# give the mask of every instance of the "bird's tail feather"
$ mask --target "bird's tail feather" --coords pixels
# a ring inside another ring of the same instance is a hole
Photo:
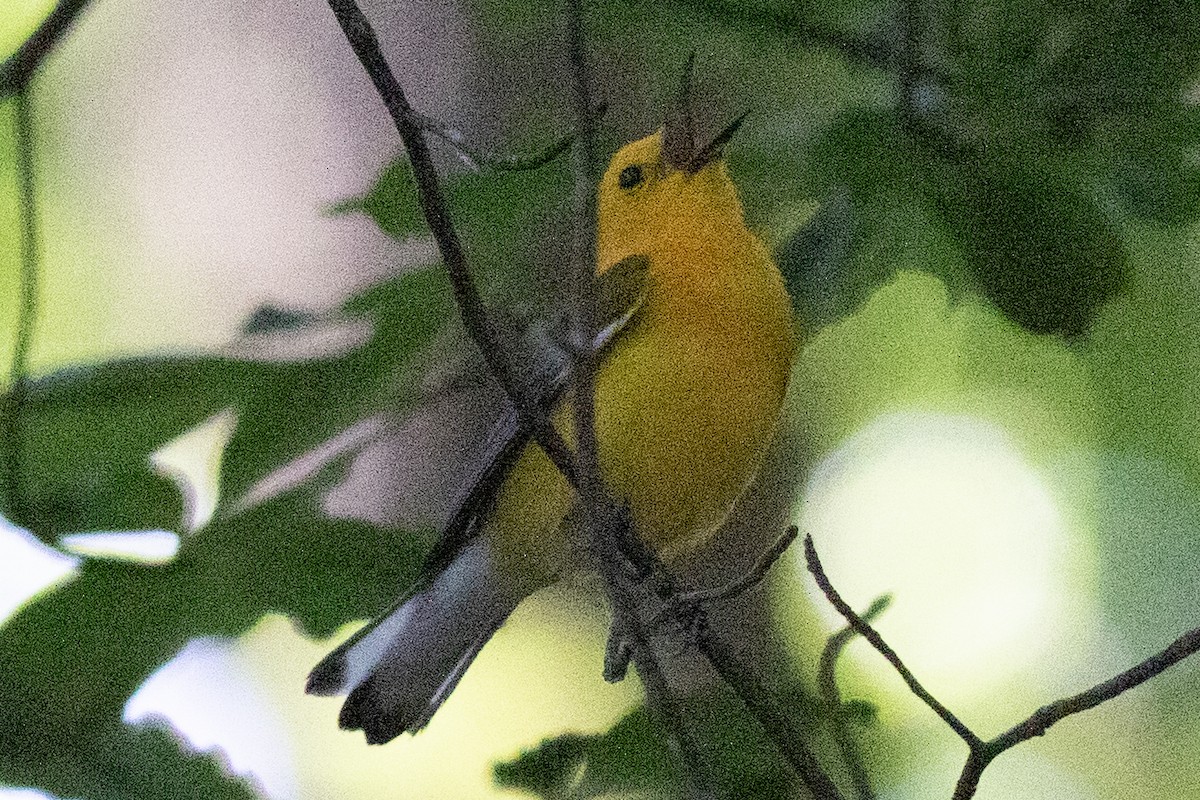
[[[326,657],[310,674],[306,691],[320,695],[349,694],[338,719],[341,728],[363,730],[369,743],[384,743],[404,732],[415,732],[424,727],[461,678],[473,659],[523,598],[495,570],[485,541],[477,539],[460,552],[453,562],[426,587],[417,591]]]

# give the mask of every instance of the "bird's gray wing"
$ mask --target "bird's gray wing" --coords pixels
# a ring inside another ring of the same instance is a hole
[[[317,694],[331,693],[344,683],[345,653],[374,629],[377,622],[387,617],[415,594],[428,586],[478,533],[478,523],[507,477],[514,463],[533,437],[532,422],[521,419],[510,401],[509,407],[492,428],[472,470],[468,474],[453,512],[439,539],[427,556],[418,579],[396,602],[325,657],[309,674],[307,692]],[[633,324],[644,302],[648,285],[648,259],[642,255],[622,260],[597,278],[597,307],[598,333],[592,344],[594,352],[603,353]],[[556,357],[559,365],[538,395],[537,403],[548,414],[571,381],[570,359],[561,349]]]

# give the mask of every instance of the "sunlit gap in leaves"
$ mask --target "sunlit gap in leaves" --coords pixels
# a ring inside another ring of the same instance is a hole
[[[198,752],[214,752],[232,773],[243,776],[259,789],[261,795],[272,800],[282,800],[297,797],[296,770],[291,741],[284,721],[257,684],[251,672],[234,651],[232,642],[205,638],[191,641],[170,661],[150,676],[130,698],[124,709],[123,722],[133,725],[162,725],[176,733],[187,746]]]
[[[160,474],[174,481],[184,499],[184,514],[183,525],[185,533],[193,533],[209,523],[220,501],[220,469],[225,448],[232,437],[237,424],[237,415],[234,409],[226,408],[168,442],[151,454],[150,465]]]
[[[25,530],[12,525],[0,516],[0,626],[28,601],[41,592],[63,583],[75,575],[81,559],[65,555],[43,544]]]
[[[1076,544],[1049,482],[1027,461],[1012,438],[999,425],[973,416],[910,412],[884,415],[862,429],[823,461],[814,472],[798,512],[801,531],[811,533],[833,583],[853,606],[863,610],[878,595],[891,592],[895,602],[876,624],[881,633],[940,698],[965,711],[979,703],[982,710],[1000,686],[1017,687],[1021,679],[1044,665],[1053,645],[1080,612],[1070,579]],[[875,692],[905,691],[886,664],[859,641],[851,649],[851,660]],[[813,601],[833,630],[845,624],[809,581]]]
[[[161,530],[95,532],[64,535],[58,542],[66,550],[79,556],[105,558],[136,562],[151,565],[164,564],[174,559],[180,544],[179,536],[173,532]]]
[[[59,800],[56,796],[36,789],[20,787],[8,787],[0,786],[0,800]]]

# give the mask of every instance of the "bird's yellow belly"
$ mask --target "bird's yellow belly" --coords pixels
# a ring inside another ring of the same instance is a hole
[[[608,489],[618,499],[629,504],[638,534],[666,560],[695,546],[711,535],[757,470],[774,433],[786,380],[786,365],[764,348],[754,349],[752,337],[678,336],[657,329],[651,337],[631,330],[608,355],[596,379],[596,423],[603,477]],[[573,500],[572,491],[538,446],[531,444],[520,456],[497,499],[483,534],[492,538],[502,570],[530,581],[530,590],[553,580],[567,561],[570,547],[561,523]],[[564,404],[556,415],[557,427],[569,434],[570,408]],[[724,357],[714,358],[714,348],[724,348]]]
[[[758,468],[774,433],[784,387],[766,352],[755,352],[754,339],[697,334],[688,336],[640,338],[635,335],[619,345],[597,381],[597,433],[600,444],[602,471],[609,490],[630,505],[638,533],[666,559],[697,545],[717,528]]]

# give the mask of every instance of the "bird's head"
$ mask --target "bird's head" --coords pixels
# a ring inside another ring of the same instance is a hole
[[[730,224],[743,225],[741,204],[721,158],[723,149],[745,118],[743,113],[703,146],[696,146],[690,96],[691,59],[688,61],[675,110],[669,115],[663,127],[649,136],[625,145],[615,154],[598,187],[598,264],[600,273],[630,255],[647,255],[652,258],[661,251],[720,231]]]

